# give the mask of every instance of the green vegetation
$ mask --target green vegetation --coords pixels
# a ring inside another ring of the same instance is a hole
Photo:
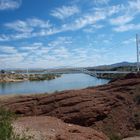
[[[12,122],[16,119],[16,115],[13,113],[2,108],[0,108],[0,140],[29,140],[32,138],[28,136],[29,137],[24,136],[24,133],[22,136],[15,134],[14,129],[12,125]]]
[[[110,73],[106,73],[102,74],[98,74],[98,78],[109,79],[116,79],[121,78],[126,76],[128,74],[120,74],[114,73],[116,74]]]
[[[140,105],[140,93],[138,96],[137,94],[134,98],[134,102],[138,105]]]
[[[110,137],[110,140],[122,140],[118,135],[112,134],[108,137]]]
[[[111,140],[122,140],[122,138],[121,134],[118,133],[114,128],[113,121],[112,124],[104,126],[103,131],[109,138]],[[110,118],[111,120],[111,115]]]
[[[32,74],[29,76],[29,80],[32,81],[39,81],[48,80],[52,80],[58,77],[60,77],[60,75],[52,74]]]

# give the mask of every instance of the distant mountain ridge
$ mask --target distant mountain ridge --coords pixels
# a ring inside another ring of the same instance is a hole
[[[108,65],[103,65],[92,67],[88,67],[88,69],[100,69],[102,70],[107,69],[105,70],[114,68],[119,67],[123,67],[128,66],[132,67],[137,66],[137,63],[135,62],[121,62],[117,63]]]
[[[114,67],[127,66],[136,66],[138,64],[136,62],[132,63],[133,62],[122,62],[118,63],[112,64],[110,66]]]

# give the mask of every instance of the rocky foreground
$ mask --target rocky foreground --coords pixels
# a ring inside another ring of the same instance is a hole
[[[88,127],[84,127],[76,125],[65,123],[61,120],[53,117],[40,116],[36,117],[35,116],[33,117],[24,117],[17,120],[13,125],[17,134],[23,134],[23,133],[27,136],[33,136],[33,140],[109,140],[109,138],[104,134],[93,129]],[[26,131],[26,128],[28,128],[28,131]]]
[[[62,121],[59,120],[60,124],[52,128],[52,131],[57,132],[52,140],[94,140],[108,140],[107,136],[111,138],[123,138],[133,136],[140,136],[140,75],[129,74],[125,78],[113,81],[106,85],[95,87],[93,87],[81,90],[75,90],[65,91],[49,95],[48,94],[29,96],[24,96],[12,97],[4,100],[0,100],[0,105],[8,108],[13,111],[17,114],[23,116],[23,118],[21,118],[15,123],[20,125],[18,126],[23,126],[23,124],[27,124],[27,127],[37,129],[39,126],[38,130],[43,129],[48,129],[46,125],[47,123],[47,116],[51,116],[53,120],[52,125],[53,127],[53,122],[55,122],[55,118],[61,119]],[[68,128],[70,124],[77,124],[72,126],[72,130]],[[72,136],[74,131],[75,139]],[[46,133],[51,132],[49,129]],[[28,123],[30,119],[32,123]],[[51,127],[51,124],[47,125]],[[30,116],[28,120],[28,116]],[[56,130],[60,130],[59,132]]]

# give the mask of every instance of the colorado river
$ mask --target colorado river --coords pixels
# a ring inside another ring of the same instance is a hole
[[[5,83],[0,83],[0,93],[1,95],[12,94],[25,94],[40,93],[44,93],[46,92],[51,93],[57,91],[67,90],[76,89],[82,89],[87,87],[100,85],[108,83],[109,80],[102,79],[98,79],[95,77],[90,76],[85,74],[63,74],[62,76],[53,80],[47,81],[31,81],[33,82],[27,81],[23,82]]]

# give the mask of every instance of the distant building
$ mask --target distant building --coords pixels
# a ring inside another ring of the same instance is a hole
[[[15,71],[11,71],[10,74],[15,74]]]

